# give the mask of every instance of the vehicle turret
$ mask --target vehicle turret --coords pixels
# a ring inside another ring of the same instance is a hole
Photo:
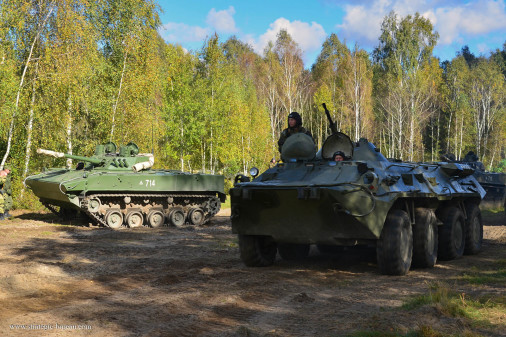
[[[101,145],[97,145],[94,156],[90,157],[79,156],[65,153],[42,149],[38,149],[36,153],[52,156],[58,158],[65,158],[72,159],[93,164],[86,169],[101,168],[111,170],[132,170],[136,171],[148,169],[154,165],[154,158],[152,154],[139,154],[139,150],[136,144],[131,142],[124,146],[121,146],[118,153],[116,153],[116,146],[113,142]]]

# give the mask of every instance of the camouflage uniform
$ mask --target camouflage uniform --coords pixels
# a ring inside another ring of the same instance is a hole
[[[303,133],[309,135],[312,139],[312,135],[311,132],[302,127],[302,120],[300,115],[296,112],[292,112],[288,115],[288,119],[292,118],[296,120],[296,124],[295,127],[290,127],[290,126],[282,131],[280,137],[278,141],[278,147],[280,154],[283,145],[288,137],[296,133]]]
[[[12,194],[10,174],[6,175],[8,176],[0,176],[0,220],[8,216],[9,216],[8,211],[12,208],[12,204],[13,202],[11,194]]]

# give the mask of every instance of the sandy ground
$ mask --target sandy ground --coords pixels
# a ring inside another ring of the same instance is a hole
[[[313,246],[307,259],[295,262],[282,261],[278,256],[275,265],[265,268],[247,268],[240,261],[236,235],[231,234],[229,215],[223,211],[208,224],[198,228],[125,229],[117,231],[62,222],[52,215],[16,211],[12,220],[0,221],[0,336],[292,336],[341,336],[357,331],[394,331],[402,333],[427,325],[443,333],[459,334],[466,331],[487,336],[501,336],[506,325],[506,314],[495,318],[491,327],[467,326],[462,319],[444,315],[435,308],[426,306],[411,311],[399,308],[408,298],[427,293],[430,282],[443,280],[462,293],[479,296],[504,295],[504,283],[475,286],[461,280],[462,275],[478,266],[482,270],[491,269],[506,260],[506,217],[501,215],[485,221],[483,251],[477,255],[439,263],[432,269],[414,269],[401,278],[378,274],[373,251],[360,249],[352,250],[336,256],[320,255]]]

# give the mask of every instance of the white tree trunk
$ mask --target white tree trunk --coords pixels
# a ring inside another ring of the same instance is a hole
[[[31,148],[32,138],[33,124],[35,100],[36,84],[38,68],[38,62],[36,68],[35,77],[32,84],[32,97],[29,115],[29,118],[27,126],[27,140],[25,156],[25,166],[23,172],[23,186],[20,193],[21,199],[23,198],[25,187],[24,181],[28,173],[30,158],[31,160]]]
[[[0,170],[3,170],[6,161],[10,153],[11,148],[15,122],[16,117],[19,106],[20,97],[24,81],[28,67],[32,57],[34,48],[39,37],[42,29],[45,25],[51,14],[53,10],[52,4],[49,4],[50,9],[43,22],[39,27],[31,46],[30,51],[25,64],[18,89],[14,110],[11,119],[9,130],[7,145],[6,151],[0,164]]]
[[[68,103],[68,108],[66,133],[67,153],[69,154],[73,154],[72,151],[72,96],[73,95],[69,94]],[[69,170],[72,166],[72,160],[73,159],[69,158],[66,161],[66,166]]]
[[[118,105],[121,93],[124,76],[125,71],[128,52],[125,52],[123,66],[120,81],[117,97],[114,105],[113,108],[112,123],[111,128],[110,141],[112,141],[115,127],[115,120],[116,112]]]

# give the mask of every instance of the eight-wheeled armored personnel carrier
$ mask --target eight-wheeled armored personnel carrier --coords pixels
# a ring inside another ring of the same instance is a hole
[[[484,190],[472,175],[474,171],[470,166],[459,163],[393,163],[387,160],[373,144],[364,139],[354,143],[344,134],[337,131],[325,107],[333,132],[325,141],[321,149],[315,154],[313,140],[305,134],[294,134],[287,139],[282,149],[283,162],[257,176],[258,170],[252,169],[253,180],[240,174],[236,177],[234,187],[230,190],[232,231],[238,235],[241,259],[248,266],[267,266],[274,263],[277,251],[283,259],[295,259],[307,256],[311,244],[316,244],[322,250],[338,246],[351,246],[359,244],[376,245],[377,260],[380,271],[385,274],[398,275],[406,274],[412,265],[423,267],[433,267],[437,259],[446,260],[458,258],[465,253],[474,255],[481,249],[483,229],[479,204],[485,194]],[[332,155],[338,151],[344,154],[344,161],[334,161]]]
[[[96,146],[94,157],[84,157],[38,149],[39,153],[60,157],[70,158],[80,161],[76,169],[51,169],[43,173],[28,177],[25,182],[48,208],[61,214],[69,211],[76,210],[86,214],[97,223],[115,229],[123,226],[138,227],[145,225],[152,227],[158,227],[166,223],[179,226],[189,223],[195,225],[200,225],[206,222],[220,210],[221,202],[225,201],[224,186],[224,177],[219,175],[199,174],[192,174],[174,170],[151,170],[155,158],[150,154],[140,154],[137,145],[130,143],[117,149],[114,143]]]

